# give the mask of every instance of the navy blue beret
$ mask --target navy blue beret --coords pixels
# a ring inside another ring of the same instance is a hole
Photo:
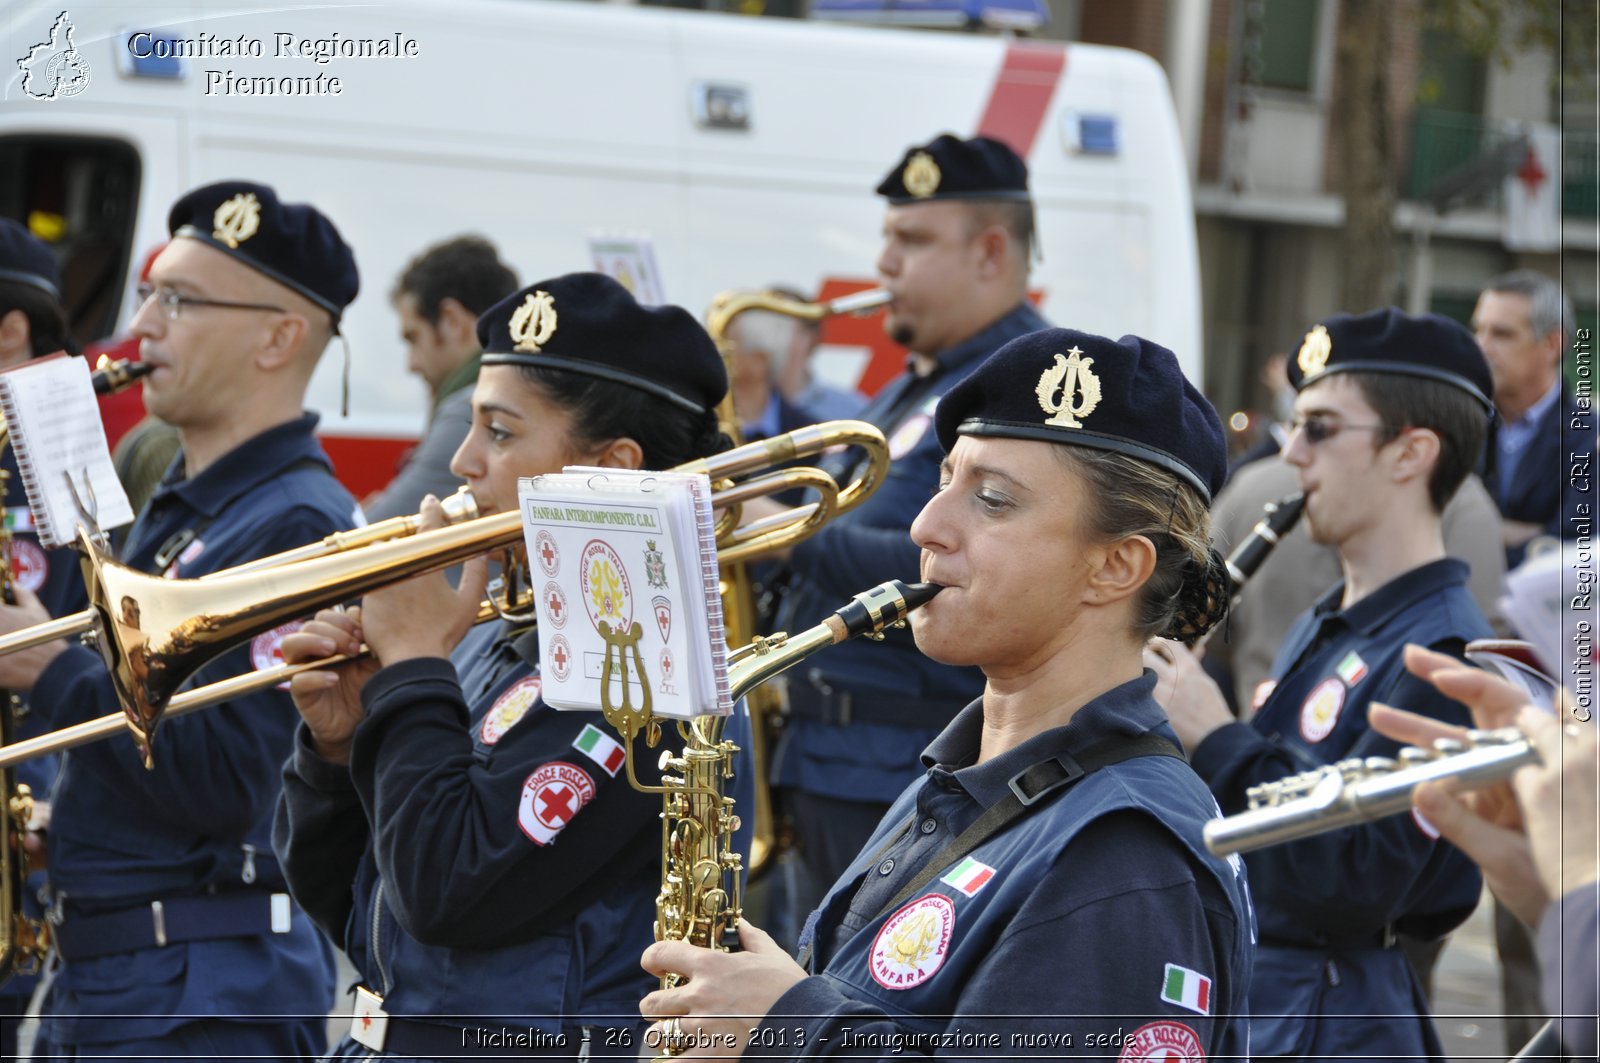
[[[310,205],[282,203],[272,187],[238,180],[207,185],[190,191],[175,203],[167,219],[171,235],[202,241],[299,293],[327,311],[337,327],[343,311],[358,295],[359,278],[353,254],[329,218]]]
[[[1358,315],[1339,314],[1329,318],[1308,332],[1296,356],[1289,361],[1286,372],[1297,391],[1325,377],[1340,372],[1387,373],[1438,381],[1464,390],[1488,411],[1492,410],[1493,385],[1490,366],[1470,331],[1455,321],[1437,314],[1413,316],[1391,307]]]
[[[21,224],[11,219],[0,218],[0,280],[27,285],[44,291],[59,301],[61,296],[61,282],[57,262],[47,246]]]
[[[562,370],[610,380],[654,395],[697,414],[716,408],[728,391],[728,381],[723,360],[713,341],[694,316],[677,306],[644,307],[618,281],[599,273],[574,273],[532,284],[494,305],[478,318],[477,333],[485,365],[515,364]]]
[[[963,140],[951,134],[942,134],[927,144],[910,148],[878,186],[876,192],[896,205],[946,199],[972,199],[1029,200],[1027,167],[1021,157],[1003,142],[988,137],[978,136]]]
[[[948,452],[960,434],[1030,439],[1123,453],[1167,469],[1198,489],[1208,501],[1223,486],[1228,456],[1220,419],[1209,401],[1186,379],[1172,351],[1134,335],[1114,340],[1074,330],[1051,328],[1019,337],[1000,348],[939,401],[934,419],[939,440]]]

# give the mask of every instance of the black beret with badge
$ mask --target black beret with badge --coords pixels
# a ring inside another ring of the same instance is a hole
[[[359,276],[352,252],[328,217],[310,205],[283,203],[271,187],[239,180],[210,184],[190,191],[174,204],[167,223],[172,236],[202,241],[310,300],[330,313],[336,330],[344,308],[354,300],[359,290]]]
[[[903,158],[878,185],[876,192],[896,205],[943,200],[1030,200],[1027,165],[1017,153],[1001,141],[983,136],[962,139],[950,134],[943,134],[926,144],[908,149]]]
[[[1490,412],[1492,408],[1493,382],[1488,362],[1472,334],[1461,324],[1437,314],[1410,315],[1392,307],[1357,315],[1341,314],[1330,317],[1307,333],[1296,355],[1286,367],[1290,382],[1297,391],[1341,371],[1399,375],[1441,382],[1464,391]]]
[[[1212,405],[1185,377],[1172,351],[1132,334],[1115,340],[1070,329],[1048,329],[1022,336],[1004,345],[940,400],[934,420],[941,444],[949,451],[961,435],[1031,439],[1126,454],[1168,470],[1196,488],[1208,501],[1220,489],[1226,476],[1227,452],[1221,421]]]
[[[648,393],[693,413],[713,411],[727,393],[728,382],[723,360],[713,341],[694,316],[677,306],[645,307],[618,281],[599,273],[575,273],[535,283],[493,305],[478,319],[477,330],[484,365],[516,365],[561,370],[612,381]]]
[[[46,245],[21,224],[11,219],[0,218],[0,281],[22,284],[41,290],[58,300],[61,296],[61,283],[59,271],[55,258]]]

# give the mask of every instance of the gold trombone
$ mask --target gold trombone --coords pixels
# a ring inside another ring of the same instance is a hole
[[[297,672],[341,663],[345,656],[248,673],[179,694],[177,689],[198,669],[219,654],[277,626],[393,582],[447,566],[488,551],[515,546],[522,540],[521,513],[513,511],[472,519],[427,532],[417,532],[415,517],[402,517],[200,579],[170,580],[136,571],[114,561],[83,531],[79,537],[91,607],[83,612],[31,627],[0,639],[0,654],[75,634],[90,637],[105,659],[125,711],[0,749],[0,767],[113,735],[127,726],[150,766],[153,733],[166,712],[185,712],[279,684]],[[739,558],[804,539],[830,516],[859,504],[880,484],[889,462],[883,433],[862,421],[838,421],[815,425],[680,466],[681,471],[704,472],[716,482],[846,444],[864,447],[872,457],[854,481],[840,487],[817,470],[789,469],[756,477],[766,492],[810,485],[820,492],[819,499],[780,519],[727,530],[724,558]],[[714,492],[714,505],[736,505],[753,494],[750,481]]]

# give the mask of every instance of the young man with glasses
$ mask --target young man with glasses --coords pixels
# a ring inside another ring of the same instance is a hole
[[[1367,706],[1376,700],[1470,727],[1465,710],[1404,670],[1401,650],[1410,642],[1461,658],[1466,642],[1492,633],[1467,588],[1467,565],[1445,554],[1440,513],[1481,456],[1490,416],[1492,385],[1488,364],[1468,331],[1442,316],[1413,317],[1391,309],[1331,318],[1308,333],[1288,372],[1297,391],[1295,423],[1284,451],[1306,497],[1304,520],[1311,540],[1336,548],[1344,578],[1291,627],[1274,663],[1275,684],[1250,723],[1235,723],[1220,692],[1181,645],[1164,643],[1145,656],[1162,680],[1157,691],[1197,770],[1226,812],[1243,811],[1249,787],[1348,758],[1395,755],[1399,745],[1367,728]],[[1434,940],[1463,922],[1476,905],[1481,885],[1476,868],[1420,817],[1401,816],[1245,855],[1261,935],[1250,997],[1252,1051],[1257,1057],[1330,1058],[1443,1058],[1419,982],[1395,940],[1398,933]]]
[[[286,692],[272,689],[163,723],[149,772],[126,736],[72,750],[57,787],[47,845],[57,967],[44,997],[35,1054],[41,1058],[304,1058],[322,1053],[334,973],[330,946],[291,901],[271,847],[270,821],[298,717]],[[356,508],[312,434],[318,417],[304,410],[304,395],[317,361],[359,285],[353,255],[329,220],[310,206],[282,203],[267,186],[235,181],[199,188],[180,199],[168,217],[173,239],[152,264],[149,289],[131,324],[145,363],[154,367],[143,383],[146,407],[179,430],[182,448],[119,551],[121,561],[147,573],[191,578],[266,556],[351,528]],[[61,641],[0,658],[0,687],[29,692],[32,709],[55,729],[112,711],[117,702],[109,675],[94,650]],[[280,631],[223,655],[198,674],[202,684],[272,664]],[[35,597],[25,594],[17,607],[0,607],[0,629],[11,631],[46,619]]]

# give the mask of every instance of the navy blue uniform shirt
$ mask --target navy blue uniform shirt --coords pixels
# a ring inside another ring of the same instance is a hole
[[[637,1001],[655,985],[637,961],[651,940],[659,884],[661,796],[637,792],[628,784],[619,738],[598,714],[554,710],[539,699],[536,634],[516,638],[497,621],[474,629],[448,660],[419,658],[382,669],[362,689],[367,718],[358,726],[348,768],[316,756],[303,725],[285,776],[274,838],[296,897],[324,929],[344,946],[389,1014],[461,1027],[465,1018],[570,1036],[575,1051],[579,1026],[632,1030],[631,1054],[639,1048]],[[658,785],[657,754],[638,743],[640,781]],[[591,1050],[630,1047],[598,1037]],[[728,738],[741,742],[745,730],[730,721]]]
[[[858,508],[828,523],[817,535],[795,547],[790,562],[795,578],[781,613],[779,627],[794,632],[815,625],[854,595],[891,578],[914,583],[919,577],[920,552],[909,536],[910,526],[937,488],[944,453],[932,425],[936,402],[998,348],[1013,339],[1049,326],[1026,302],[970,338],[939,353],[934,371],[922,377],[906,371],[886,385],[859,416],[885,431],[892,459],[884,484]],[[806,683],[852,695],[852,719],[848,727],[796,716],[787,723],[774,756],[773,783],[840,799],[889,803],[920,770],[916,755],[940,730],[957,709],[981,693],[984,679],[978,669],[940,664],[919,653],[908,630],[886,632],[884,642],[857,640],[843,643],[795,670],[790,689]],[[874,723],[874,701],[926,701],[930,723],[920,727]]]
[[[892,913],[880,910],[929,861],[1008,792],[1008,779],[1062,752],[1077,755],[1111,739],[1152,733],[1177,743],[1153,697],[1154,674],[1147,673],[1090,701],[1064,726],[1046,731],[983,764],[976,764],[983,718],[981,701],[966,708],[924,753],[925,776],[900,795],[869,844],[807,924],[813,975],[786,993],[762,1022],[752,1051],[784,1057],[942,1055],[989,1059],[1033,1055],[1145,1058],[1226,1058],[1248,1055],[1245,991],[1250,977],[1252,924],[1242,863],[1212,858],[1200,843],[1203,824],[1216,816],[1216,804],[1194,773],[1176,757],[1142,756],[1103,768],[1049,795],[947,868]]]
[[[1482,883],[1474,864],[1409,813],[1246,854],[1262,937],[1252,1004],[1257,1054],[1421,1056],[1440,1052],[1421,990],[1402,951],[1385,945],[1388,927],[1426,940],[1440,937],[1465,920],[1477,903]],[[1227,813],[1245,809],[1248,787],[1347,758],[1396,755],[1399,745],[1367,727],[1367,705],[1378,700],[1462,726],[1471,726],[1466,709],[1404,670],[1402,651],[1408,641],[1460,658],[1467,642],[1491,632],[1466,588],[1467,566],[1447,558],[1414,568],[1342,611],[1342,584],[1329,592],[1289,630],[1273,672],[1280,678],[1250,724],[1230,724],[1210,734],[1193,753],[1193,763]],[[1356,1019],[1315,1019],[1319,1015],[1364,1016]]]
[[[56,791],[49,843],[49,882],[65,918],[134,908],[159,899],[224,892],[283,890],[284,882],[270,847],[270,818],[297,716],[287,693],[275,688],[163,722],[156,741],[154,771],[146,771],[131,738],[122,736],[72,749],[65,757]],[[191,942],[66,962],[44,1005],[44,1031],[54,1045],[127,1040],[134,1022],[140,1037],[154,1037],[198,1016],[319,1015],[332,1000],[333,970],[329,946],[301,913],[293,913],[289,932]],[[121,559],[139,570],[191,578],[286,550],[352,527],[358,512],[312,434],[317,418],[310,414],[268,430],[237,447],[192,478],[185,478],[182,452],[131,529]],[[57,729],[116,711],[117,697],[97,652],[75,644],[51,662],[32,691],[32,709]],[[198,672],[194,686],[271,664],[272,638],[265,637],[226,653]],[[164,570],[157,567],[156,552],[186,529],[196,536]]]

